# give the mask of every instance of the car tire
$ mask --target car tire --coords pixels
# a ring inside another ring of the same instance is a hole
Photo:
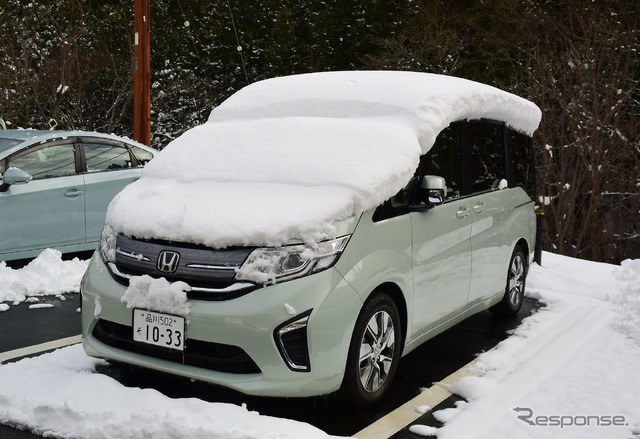
[[[364,407],[375,403],[380,400],[390,386],[396,373],[402,347],[401,326],[398,310],[395,303],[389,295],[382,293],[377,293],[365,303],[356,322],[348,354],[347,363],[341,391],[342,400],[352,406]]]
[[[507,279],[505,293],[500,303],[490,309],[496,316],[505,317],[515,317],[521,309],[524,298],[525,285],[527,272],[527,266],[525,253],[520,246],[516,246],[513,252],[508,266]]]

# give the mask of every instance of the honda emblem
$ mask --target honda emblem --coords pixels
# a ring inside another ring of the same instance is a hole
[[[161,251],[158,257],[157,264],[157,268],[160,272],[167,273],[174,273],[177,269],[180,258],[180,254],[176,252],[172,251]]]

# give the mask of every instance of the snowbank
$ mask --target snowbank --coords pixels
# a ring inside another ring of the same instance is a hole
[[[63,261],[61,253],[57,250],[47,249],[25,267],[16,270],[8,267],[4,261],[0,262],[0,312],[10,309],[8,305],[1,302],[11,302],[17,304],[25,301],[28,297],[54,295],[79,291],[80,282],[89,262],[83,261],[76,258],[70,261]]]
[[[103,362],[86,356],[79,344],[40,357],[0,366],[0,422],[23,425],[46,437],[74,438],[131,439],[145,438],[164,439],[184,438],[195,439],[246,439],[329,438],[325,433],[307,424],[260,415],[241,406],[221,403],[209,403],[195,398],[181,399],[171,399],[152,389],[127,388],[111,378],[95,373],[95,367]]]
[[[531,133],[537,128],[541,114],[535,105],[523,99],[492,87],[457,78],[422,73],[388,72],[329,72],[270,79],[253,84],[240,91],[212,111],[208,122],[190,130],[172,142],[145,167],[140,180],[129,186],[115,198],[108,209],[107,221],[115,230],[131,236],[195,242],[219,248],[235,245],[281,245],[294,238],[313,241],[335,237],[334,221],[358,214],[376,206],[397,193],[410,179],[421,155],[431,148],[438,133],[453,121],[483,117],[503,120],[519,131]]]

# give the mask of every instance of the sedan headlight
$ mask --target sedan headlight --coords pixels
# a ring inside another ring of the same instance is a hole
[[[115,262],[116,246],[117,237],[117,233],[110,225],[105,225],[102,232],[99,246],[99,250],[104,262]]]
[[[236,279],[267,285],[281,282],[301,277],[327,269],[334,265],[345,248],[350,236],[344,236],[333,240],[321,242],[314,246],[302,245],[295,245],[276,248],[257,248],[248,257],[242,266],[237,270]]]

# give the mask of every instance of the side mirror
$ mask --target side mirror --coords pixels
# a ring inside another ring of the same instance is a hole
[[[418,211],[423,211],[443,203],[445,199],[446,189],[447,191],[445,178],[431,175],[425,175],[422,179],[419,191],[418,204],[412,206],[412,208]]]
[[[15,184],[28,183],[32,178],[29,174],[17,168],[9,168],[2,176],[2,183],[0,186],[0,192],[4,192],[8,190],[11,185]]]
[[[421,188],[426,192],[427,202],[433,206],[442,204],[444,201],[447,188],[446,187],[446,183],[444,178],[437,176],[427,175],[424,176],[421,184]]]

